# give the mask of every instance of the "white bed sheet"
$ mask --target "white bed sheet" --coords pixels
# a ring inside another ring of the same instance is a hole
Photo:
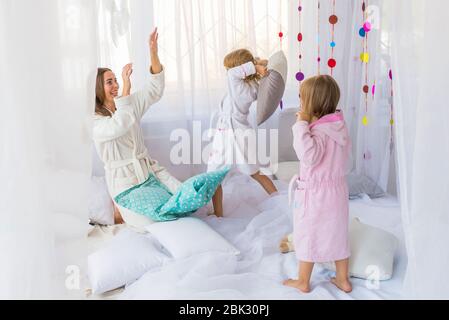
[[[172,299],[244,300],[326,299],[401,299],[402,283],[406,265],[406,257],[401,224],[399,204],[395,198],[388,197],[376,200],[362,199],[350,202],[350,217],[359,217],[363,222],[386,230],[396,235],[401,242],[395,258],[394,275],[392,280],[381,282],[378,289],[370,289],[372,283],[358,279],[352,279],[353,293],[345,294],[332,285],[329,280],[333,273],[316,265],[312,278],[312,293],[304,294],[294,289],[283,286],[282,280],[297,276],[297,263],[294,253],[281,254],[278,249],[280,239],[292,231],[292,222],[287,197],[287,185],[282,182],[276,182],[280,194],[269,198],[260,186],[246,176],[236,175],[228,179],[224,188],[225,193],[224,202],[225,218],[207,217],[207,210],[200,210],[196,215],[202,218],[213,228],[235,245],[243,253],[238,258],[216,253],[209,253],[171,262],[161,270],[146,273],[143,277],[128,287],[119,295],[118,299]]]

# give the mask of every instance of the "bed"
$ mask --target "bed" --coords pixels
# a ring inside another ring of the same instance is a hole
[[[401,224],[400,209],[397,199],[389,196],[374,200],[366,198],[350,201],[350,217],[358,217],[365,223],[385,230],[394,234],[399,240],[399,246],[396,252],[393,279],[381,282],[374,290],[368,281],[352,278],[354,291],[349,294],[345,294],[334,287],[328,280],[335,274],[317,265],[314,270],[312,278],[312,293],[303,294],[296,290],[282,286],[282,280],[297,276],[297,265],[294,253],[283,254],[279,253],[279,242],[284,236],[292,231],[292,222],[288,206],[287,183],[280,181],[275,181],[280,193],[269,198],[261,187],[249,178],[242,175],[233,175],[226,182],[224,189],[224,204],[225,218],[219,219],[214,216],[207,216],[207,209],[202,209],[195,214],[234,245],[241,253],[238,257],[217,253],[208,253],[171,261],[162,268],[147,272],[136,281],[123,288],[98,296],[89,295],[89,299],[115,299],[226,300],[285,300],[330,299],[346,300],[359,299],[401,299],[402,284],[407,262]],[[89,238],[91,252],[99,248],[127,226],[114,226],[112,227],[95,227],[91,232]]]

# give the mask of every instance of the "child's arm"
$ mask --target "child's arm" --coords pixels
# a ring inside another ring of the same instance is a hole
[[[292,127],[294,141],[293,146],[298,158],[304,165],[308,167],[312,167],[320,163],[324,155],[325,148],[325,144],[324,140],[321,136],[313,135],[310,131],[309,126],[309,122],[300,118],[299,121]]]
[[[257,93],[250,84],[246,83],[245,80],[248,76],[253,75],[257,73],[256,64],[255,66],[253,62],[249,62],[242,65],[228,70],[229,86],[229,93],[234,99],[240,103],[251,103],[257,99]]]
[[[232,68],[228,70],[228,75],[230,79],[235,80],[243,80],[247,78],[248,76],[256,74],[257,70],[255,65],[253,62],[249,62],[242,65]]]

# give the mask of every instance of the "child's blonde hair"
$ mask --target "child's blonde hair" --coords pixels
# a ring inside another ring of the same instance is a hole
[[[301,108],[304,113],[310,116],[311,120],[314,116],[319,119],[329,114],[335,113],[340,99],[340,89],[333,77],[326,75],[321,75],[310,78],[303,82],[300,89]]]
[[[240,49],[232,52],[227,55],[224,60],[224,64],[225,68],[229,70],[229,69],[237,67],[249,62],[254,62],[252,63],[256,64],[256,61],[253,55],[249,50],[245,49]],[[256,73],[256,74],[248,76],[245,80],[246,82],[260,80],[260,76]]]

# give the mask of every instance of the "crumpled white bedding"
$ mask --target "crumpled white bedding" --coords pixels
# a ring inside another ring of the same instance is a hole
[[[400,299],[403,279],[406,266],[406,257],[402,231],[399,205],[395,198],[385,198],[373,200],[365,199],[350,201],[350,217],[359,217],[363,222],[386,230],[396,235],[401,242],[395,258],[395,266],[393,279],[385,282],[380,282],[376,289],[376,284],[359,279],[352,279],[354,289],[352,293],[345,294],[332,285],[329,280],[333,273],[324,269],[317,265],[312,276],[312,293],[304,294],[294,289],[282,286],[282,280],[297,275],[297,264],[294,252],[284,255],[279,252],[278,248],[281,238],[292,231],[292,222],[287,197],[287,184],[280,182],[275,182],[280,192],[276,196],[268,197],[262,188],[248,177],[240,175],[229,177],[224,187],[225,195],[224,202],[225,218],[219,219],[213,216],[207,216],[207,209],[200,210],[196,215],[202,218],[213,228],[235,245],[241,252],[240,258],[224,254],[210,253],[193,256],[182,260],[174,260],[160,270],[150,271],[124,290],[117,298],[122,299],[169,299],[173,300],[184,299],[238,300],[243,299],[249,300],[312,299]]]

